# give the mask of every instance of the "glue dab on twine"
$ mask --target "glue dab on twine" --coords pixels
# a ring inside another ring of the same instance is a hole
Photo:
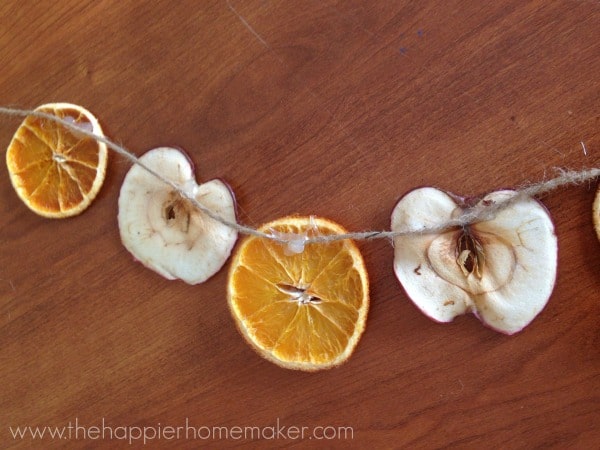
[[[313,237],[318,234],[318,227],[315,220],[315,215],[310,215],[310,224],[308,229],[301,233],[283,233],[271,228],[270,232],[271,236],[276,240],[280,242],[285,246],[284,253],[287,255],[294,255],[303,253],[306,243],[309,239],[309,233]]]
[[[63,120],[84,131],[90,132],[90,134],[93,130],[93,125],[89,122],[84,121],[80,122],[78,122],[76,118],[69,115],[68,115],[63,118]]]

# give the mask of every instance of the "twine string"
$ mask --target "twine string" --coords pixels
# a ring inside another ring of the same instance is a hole
[[[271,240],[302,251],[303,245],[313,243],[326,243],[348,239],[357,240],[391,239],[404,236],[434,234],[492,219],[501,210],[523,198],[539,196],[561,188],[594,180],[600,176],[600,168],[585,169],[578,171],[562,169],[558,169],[558,175],[551,179],[527,185],[515,190],[515,195],[489,205],[466,208],[461,216],[438,225],[418,228],[409,228],[398,230],[366,231],[332,235],[320,235],[308,237],[307,235],[292,236],[271,231],[264,232],[252,227],[226,219],[202,204],[181,186],[165,177],[144,163],[133,153],[122,146],[105,137],[82,128],[73,122],[68,121],[49,113],[42,111],[11,108],[0,106],[0,114],[23,117],[32,116],[56,122],[73,132],[95,140],[104,144],[109,148],[132,163],[137,165],[170,187],[200,211],[212,219],[243,234]]]

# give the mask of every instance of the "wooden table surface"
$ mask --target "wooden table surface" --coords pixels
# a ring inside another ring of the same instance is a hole
[[[233,187],[239,206],[239,221],[253,226],[293,213],[327,216],[351,230],[386,229],[396,199],[414,187],[429,185],[467,196],[553,177],[556,167],[579,169],[600,166],[600,3],[596,1],[345,1],[70,1],[48,2],[5,0],[0,4],[0,104],[27,108],[53,101],[75,102],[94,112],[109,136],[138,154],[160,145],[181,146],[193,157],[199,181],[221,177]],[[542,197],[555,222],[559,245],[557,283],[548,305],[529,327],[510,338],[490,330],[469,314],[444,325],[429,320],[410,302],[392,272],[393,249],[388,241],[360,242],[371,280],[371,306],[366,331],[353,357],[340,368],[310,374],[281,369],[256,355],[237,333],[226,303],[227,266],[201,286],[166,280],[135,262],[120,242],[116,219],[118,193],[130,163],[111,153],[105,184],[92,206],[80,216],[64,220],[43,219],[30,212],[13,192],[2,157],[0,192],[0,447],[139,448],[144,440],[135,438],[131,447],[116,429],[112,440],[81,436],[12,439],[16,426],[126,426],[132,437],[144,427],[227,427],[228,439],[152,439],[147,447],[195,448],[199,446],[293,447],[458,448],[597,448],[600,444],[600,247],[590,217],[596,181],[558,191]],[[277,427],[306,427],[316,434],[300,439],[235,439],[234,427]],[[0,119],[0,146],[6,148],[21,119]],[[319,441],[319,432],[335,439]]]

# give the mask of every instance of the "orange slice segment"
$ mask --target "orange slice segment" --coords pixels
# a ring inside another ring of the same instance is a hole
[[[78,135],[60,124],[51,120],[28,115],[19,128],[8,146],[6,157],[8,170],[12,184],[21,200],[34,212],[47,218],[62,218],[76,215],[84,211],[96,196],[104,180],[107,163],[107,146],[93,139]],[[102,136],[102,130],[97,120],[91,113],[80,106],[66,103],[55,103],[40,106],[36,110],[55,115],[74,124],[83,129]]]
[[[356,346],[364,329],[369,305],[368,278],[363,259],[356,245],[350,240],[307,244],[301,253],[292,254],[282,245],[266,239],[250,236],[243,241],[233,259],[228,279],[228,300],[231,312],[241,333],[254,349],[265,358],[284,368],[312,371],[329,368],[340,364],[349,358]],[[260,231],[309,236],[347,233],[340,225],[324,218],[286,217],[261,226]]]

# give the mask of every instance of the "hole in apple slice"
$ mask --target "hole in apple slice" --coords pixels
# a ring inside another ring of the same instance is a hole
[[[169,195],[163,207],[163,218],[168,227],[175,227],[184,234],[189,232],[192,215],[200,215],[198,211],[193,206],[189,201],[181,197],[177,192],[173,191]]]
[[[457,240],[456,251],[457,255],[456,260],[466,278],[471,274],[474,274],[477,278],[481,279],[485,263],[485,255],[481,244],[475,235],[471,231],[470,227],[464,227]]]
[[[497,236],[487,233],[482,233],[472,229],[468,231],[462,230],[445,233],[433,240],[428,248],[427,255],[430,266],[440,277],[471,294],[481,294],[494,291],[499,289],[510,281],[515,268],[516,260],[512,247],[503,242]]]

